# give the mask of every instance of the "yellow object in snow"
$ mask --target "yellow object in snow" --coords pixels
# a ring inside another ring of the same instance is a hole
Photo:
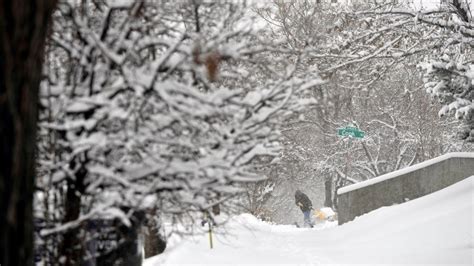
[[[325,214],[319,210],[315,211],[315,214],[314,214],[316,218],[318,218],[320,220],[325,220],[326,218]]]
[[[323,220],[335,220],[336,218],[336,214],[331,208],[327,207],[324,207],[318,210],[315,210],[314,215],[316,218],[322,221]]]

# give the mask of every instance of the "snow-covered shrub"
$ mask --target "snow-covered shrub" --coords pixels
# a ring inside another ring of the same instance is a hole
[[[244,5],[231,2],[112,1],[66,1],[61,3],[54,17],[53,32],[49,47],[45,77],[42,84],[38,168],[41,174],[36,183],[42,200],[36,202],[39,218],[46,221],[53,227],[40,231],[39,238],[68,263],[77,263],[82,260],[87,238],[92,237],[84,229],[88,222],[95,219],[118,219],[121,225],[139,226],[141,222],[135,215],[154,207],[159,214],[177,215],[203,212],[242,192],[241,183],[261,181],[264,177],[254,173],[253,160],[260,156],[276,157],[280,153],[280,125],[283,120],[311,103],[310,89],[320,81],[316,74],[310,75],[298,74],[298,55],[283,56],[272,45],[271,40],[262,39],[258,28],[254,24],[254,19]]]

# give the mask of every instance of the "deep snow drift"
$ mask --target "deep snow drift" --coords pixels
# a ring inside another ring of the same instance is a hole
[[[219,235],[214,237],[214,249],[210,250],[208,235],[199,235],[191,237],[172,247],[163,254],[146,260],[145,266],[164,265],[211,265],[273,264],[338,265],[358,264],[365,265],[415,265],[474,265],[474,247],[473,220],[474,191],[473,176],[442,190],[406,203],[376,210],[339,227],[334,223],[321,224],[312,229],[299,229],[289,225],[273,225],[260,221],[247,213],[234,218],[224,227],[219,229],[228,232],[226,236]]]

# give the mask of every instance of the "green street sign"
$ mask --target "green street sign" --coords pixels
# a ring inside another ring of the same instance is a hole
[[[365,136],[365,132],[358,129],[359,128],[351,127],[347,127],[343,128],[339,128],[337,131],[339,136],[349,136],[355,138],[362,138]]]

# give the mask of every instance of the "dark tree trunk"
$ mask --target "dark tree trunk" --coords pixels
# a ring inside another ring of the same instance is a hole
[[[337,210],[336,211],[337,213],[338,205],[338,198],[337,193],[338,189],[343,187],[344,185],[344,179],[340,176],[339,175],[336,179],[335,184],[335,188],[333,192],[333,209]]]
[[[333,179],[331,175],[328,175],[325,179],[324,186],[325,184],[325,199],[324,206],[333,208],[333,192],[332,187],[333,183]]]
[[[76,171],[74,180],[68,180],[65,205],[65,215],[63,223],[67,223],[79,219],[81,208],[81,197],[85,190],[84,180],[87,174],[87,171],[84,166],[88,162],[79,162],[80,168]],[[84,250],[83,231],[81,226],[77,228],[72,228],[64,233],[59,252],[61,256],[65,256],[65,261],[63,264],[67,266],[79,265],[83,258],[84,254]],[[74,159],[70,165],[70,169],[75,169],[76,162]]]
[[[49,21],[55,5],[55,0],[0,0],[0,265],[4,266],[17,265],[33,265],[33,223],[32,202],[34,189],[36,132],[38,92],[41,75],[45,43]]]
[[[161,225],[157,224],[154,218],[158,216],[157,210],[151,210],[148,214],[146,229],[144,236],[144,244],[145,258],[148,258],[160,254],[165,250],[166,246],[166,242],[163,237],[158,230]]]

